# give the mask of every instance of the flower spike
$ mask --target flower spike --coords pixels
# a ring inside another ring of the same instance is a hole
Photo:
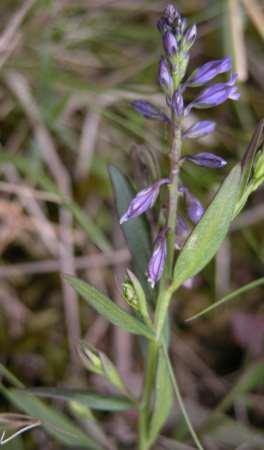
[[[159,194],[160,186],[164,184],[168,184],[171,179],[165,178],[158,181],[137,193],[137,194],[130,203],[127,210],[120,219],[120,224],[122,224],[129,220],[137,217],[148,210],[148,209],[152,208]]]

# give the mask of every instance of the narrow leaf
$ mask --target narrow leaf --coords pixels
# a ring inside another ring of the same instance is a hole
[[[263,277],[249,283],[230,293],[225,296],[221,299],[215,302],[208,307],[187,319],[185,320],[188,322],[196,319],[200,317],[205,315],[226,302],[242,294],[247,291],[255,288],[260,285],[264,284],[264,277]]]
[[[238,196],[240,187],[241,173],[240,164],[237,164],[229,174],[215,196],[213,200],[187,240],[177,260],[174,271],[173,284],[173,289],[176,290],[185,281],[201,271],[206,264],[211,260],[217,251],[227,232],[231,221]]]
[[[144,286],[145,292],[149,294],[151,292],[145,276],[149,259],[151,255],[151,248],[148,230],[147,229],[147,225],[144,216],[140,216],[124,223],[121,227],[127,242],[132,258],[132,262],[133,270],[143,286]],[[119,218],[126,212],[131,201],[135,196],[135,192],[127,178],[123,175],[119,169],[113,166],[109,166],[109,172],[113,186],[116,200],[117,210]]]
[[[7,389],[2,385],[0,385],[0,390],[11,403],[24,412],[40,420],[47,432],[64,444],[72,447],[77,445],[84,448],[88,448],[92,450],[101,450],[101,447],[93,440],[82,431],[67,417],[60,412],[51,407],[24,391],[17,389]]]
[[[173,396],[171,383],[166,360],[165,360],[163,351],[160,349],[159,354],[158,365],[156,378],[155,389],[155,401],[153,414],[151,419],[149,435],[149,441],[150,443],[154,442],[160,431],[160,430],[166,421],[169,415],[172,405]]]
[[[151,329],[144,324],[139,320],[129,314],[125,311],[103,294],[93,287],[81,280],[77,278],[70,276],[65,276],[65,278],[69,283],[88,303],[92,307],[100,314],[112,323],[117,326],[127,331],[135,334],[142,335],[150,339],[154,339],[154,334]]]
[[[258,149],[262,144],[264,139],[264,118],[256,126],[249,144],[246,150],[241,162],[242,170],[241,191],[241,195],[242,195],[248,184],[254,161],[255,156]]]
[[[129,399],[124,396],[112,395],[103,395],[92,392],[73,389],[53,388],[32,388],[25,391],[20,391],[25,393],[32,394],[42,397],[60,399],[66,401],[75,401],[79,403],[92,409],[98,410],[109,411],[120,411],[127,410],[133,408],[133,403]]]

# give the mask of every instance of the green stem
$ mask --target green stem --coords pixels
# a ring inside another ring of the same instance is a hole
[[[167,269],[167,275],[171,278],[173,266],[173,262],[175,250],[175,230],[177,219],[178,194],[179,174],[179,163],[181,155],[182,140],[181,135],[181,125],[174,115],[172,115],[172,122],[173,132],[171,154],[170,153],[171,161],[171,175],[170,173],[171,182],[169,186],[169,212],[168,216],[167,225],[169,229],[168,234],[168,246]]]
[[[139,450],[148,450],[150,445],[148,442],[148,431],[151,402],[151,397],[155,380],[157,360],[158,351],[164,323],[166,318],[168,308],[173,292],[171,288],[168,288],[168,281],[171,277],[173,265],[175,242],[175,233],[178,195],[179,163],[181,152],[181,128],[180,123],[172,113],[172,136],[171,159],[171,174],[170,172],[171,182],[169,188],[169,211],[167,223],[168,229],[168,254],[166,266],[163,277],[160,282],[159,291],[155,313],[154,324],[156,332],[156,342],[149,343],[146,368],[141,405],[139,413]]]
[[[166,360],[170,376],[175,393],[178,402],[182,413],[188,427],[190,433],[196,445],[198,450],[204,450],[204,449],[193,427],[188,414],[183,400],[180,391],[176,378],[174,374],[168,354],[168,353],[164,344],[163,343],[163,348],[164,356]]]
[[[150,408],[150,404],[152,391],[155,378],[156,370],[157,357],[159,346],[157,342],[151,341],[149,344],[148,349],[147,362],[144,381],[143,389],[143,393],[140,407],[139,416],[139,450],[146,450],[149,448],[148,441],[148,431]]]

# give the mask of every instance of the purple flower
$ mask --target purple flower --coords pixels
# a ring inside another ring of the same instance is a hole
[[[169,31],[167,31],[163,36],[163,41],[164,49],[168,57],[172,57],[176,55],[178,49],[178,45],[175,36]]]
[[[185,188],[184,191],[187,205],[187,209],[188,215],[191,221],[196,224],[200,221],[201,218],[204,213],[204,209],[203,206],[200,201],[189,192],[187,188]]]
[[[206,152],[202,152],[195,155],[188,155],[184,157],[186,159],[192,162],[197,165],[204,167],[213,168],[220,168],[224,167],[227,163],[223,158],[214,154]]]
[[[207,88],[192,102],[186,107],[185,114],[186,114],[194,107],[200,109],[214,107],[226,101],[227,99],[238,100],[240,95],[237,90],[237,86],[234,86],[237,77],[236,75],[232,75],[229,81],[225,83],[218,83]]]
[[[122,216],[120,220],[120,224],[121,224],[140,215],[149,209],[153,206],[158,196],[161,185],[170,183],[170,179],[165,178],[158,181],[137,193],[137,194],[130,203],[126,212]]]
[[[173,81],[168,65],[166,60],[162,57],[160,60],[159,67],[159,82],[161,86],[164,90],[166,94],[171,95],[173,90]]]
[[[186,239],[190,233],[190,227],[182,216],[178,216],[177,218],[176,231],[175,229],[176,239],[176,247],[179,251],[181,249]]]
[[[224,59],[216,60],[206,63],[199,68],[195,70],[189,78],[186,83],[187,86],[192,87],[200,86],[206,83],[212,79],[216,76],[222,73],[227,72],[232,69],[232,63],[230,57],[225,57]]]
[[[215,130],[215,126],[216,126],[215,122],[207,120],[202,120],[204,121],[199,121],[193,125],[183,133],[183,137],[185,138],[194,139],[207,135],[211,133]]]
[[[176,116],[179,117],[183,115],[184,111],[184,107],[183,98],[179,90],[176,90],[172,96],[171,105]]]
[[[143,100],[136,100],[131,103],[131,104],[134,109],[141,115],[146,118],[150,119],[159,120],[167,122],[169,122],[169,118],[155,106],[151,103],[147,101]]]
[[[184,45],[184,50],[187,51],[191,48],[195,41],[197,36],[197,28],[195,24],[188,28],[184,36],[184,40],[183,47]]]
[[[148,265],[148,281],[153,289],[155,285],[160,279],[164,269],[166,258],[167,253],[166,234],[168,230],[167,228],[163,228],[159,233],[154,243],[154,247],[153,252]]]

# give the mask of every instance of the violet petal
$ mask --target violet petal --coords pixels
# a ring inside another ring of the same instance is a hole
[[[153,289],[155,285],[159,280],[163,272],[166,260],[167,253],[167,249],[166,236],[167,229],[162,229],[158,235],[154,243],[154,247],[153,252],[148,265],[148,281]]]
[[[129,205],[127,210],[120,219],[120,225],[129,220],[137,217],[149,209],[153,206],[159,194],[160,186],[164,184],[168,184],[170,181],[167,177],[158,181],[144,189],[138,192],[136,196],[132,200]]]
[[[207,135],[211,133],[215,130],[216,124],[215,122],[207,120],[202,120],[204,121],[199,121],[193,125],[183,133],[183,138],[194,139]]]
[[[228,162],[221,157],[217,155],[207,152],[203,152],[193,155],[188,155],[184,158],[192,162],[197,165],[204,167],[211,168],[220,168],[224,167],[227,163]]]
[[[178,45],[175,36],[169,31],[167,31],[163,36],[163,43],[164,49],[168,57],[172,57],[176,55],[178,49]]]
[[[174,112],[177,117],[179,117],[183,115],[184,111],[184,104],[182,95],[179,90],[176,90],[173,95],[172,98],[171,104]]]
[[[227,72],[232,69],[232,62],[229,56],[222,59],[218,60],[211,61],[203,65],[194,71],[185,84],[190,87],[195,87],[200,86],[206,83],[212,79],[216,76],[222,73]]]
[[[131,103],[131,104],[134,109],[141,115],[146,118],[149,119],[159,120],[169,122],[169,118],[155,106],[150,102],[149,101],[141,100],[136,100]]]
[[[171,95],[173,90],[173,81],[168,65],[167,60],[166,62],[165,58],[161,58],[160,60],[159,67],[159,81],[160,85],[168,95]]]

